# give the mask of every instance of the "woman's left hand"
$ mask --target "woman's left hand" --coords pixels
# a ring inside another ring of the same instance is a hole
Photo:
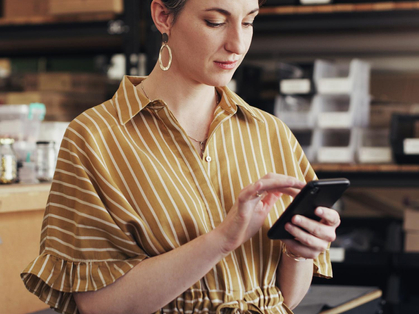
[[[315,259],[320,254],[328,249],[329,243],[334,241],[336,237],[336,229],[340,224],[340,216],[336,210],[324,207],[317,207],[314,213],[322,219],[318,221],[300,215],[296,215],[292,218],[291,223],[286,224],[285,229],[294,236],[294,240],[283,240],[286,246],[287,250],[295,255],[310,259]]]

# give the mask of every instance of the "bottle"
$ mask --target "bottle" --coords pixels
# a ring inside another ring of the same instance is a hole
[[[10,138],[0,138],[0,160],[1,158],[0,167],[0,184],[8,184],[13,183],[17,181],[17,157],[15,152],[13,148],[14,139]]]
[[[54,175],[56,164],[56,158],[55,141],[37,141],[36,144],[36,153],[35,157],[36,167],[36,178],[41,182],[48,182],[52,181]]]

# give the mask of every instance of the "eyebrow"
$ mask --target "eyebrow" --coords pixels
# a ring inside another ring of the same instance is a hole
[[[226,10],[221,8],[218,8],[214,7],[216,8],[211,8],[204,10],[208,12],[209,11],[215,11],[226,16],[231,16],[231,14],[230,12]],[[255,9],[249,12],[247,15],[249,15],[259,12],[259,8],[258,8],[256,9]]]

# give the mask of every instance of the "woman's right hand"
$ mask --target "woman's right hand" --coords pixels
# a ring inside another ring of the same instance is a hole
[[[275,203],[284,193],[295,197],[303,186],[306,184],[293,177],[279,174],[269,173],[257,181],[257,182],[246,187],[240,192],[238,198],[225,219],[215,230],[221,238],[221,250],[223,254],[227,255],[249,239],[258,232]]]

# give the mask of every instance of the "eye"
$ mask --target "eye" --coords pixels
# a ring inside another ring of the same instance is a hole
[[[216,28],[221,26],[225,24],[226,23],[214,23],[207,20],[205,20],[206,24],[210,27]]]
[[[252,22],[243,22],[243,25],[246,27],[253,27],[254,23],[254,21],[250,21]]]

